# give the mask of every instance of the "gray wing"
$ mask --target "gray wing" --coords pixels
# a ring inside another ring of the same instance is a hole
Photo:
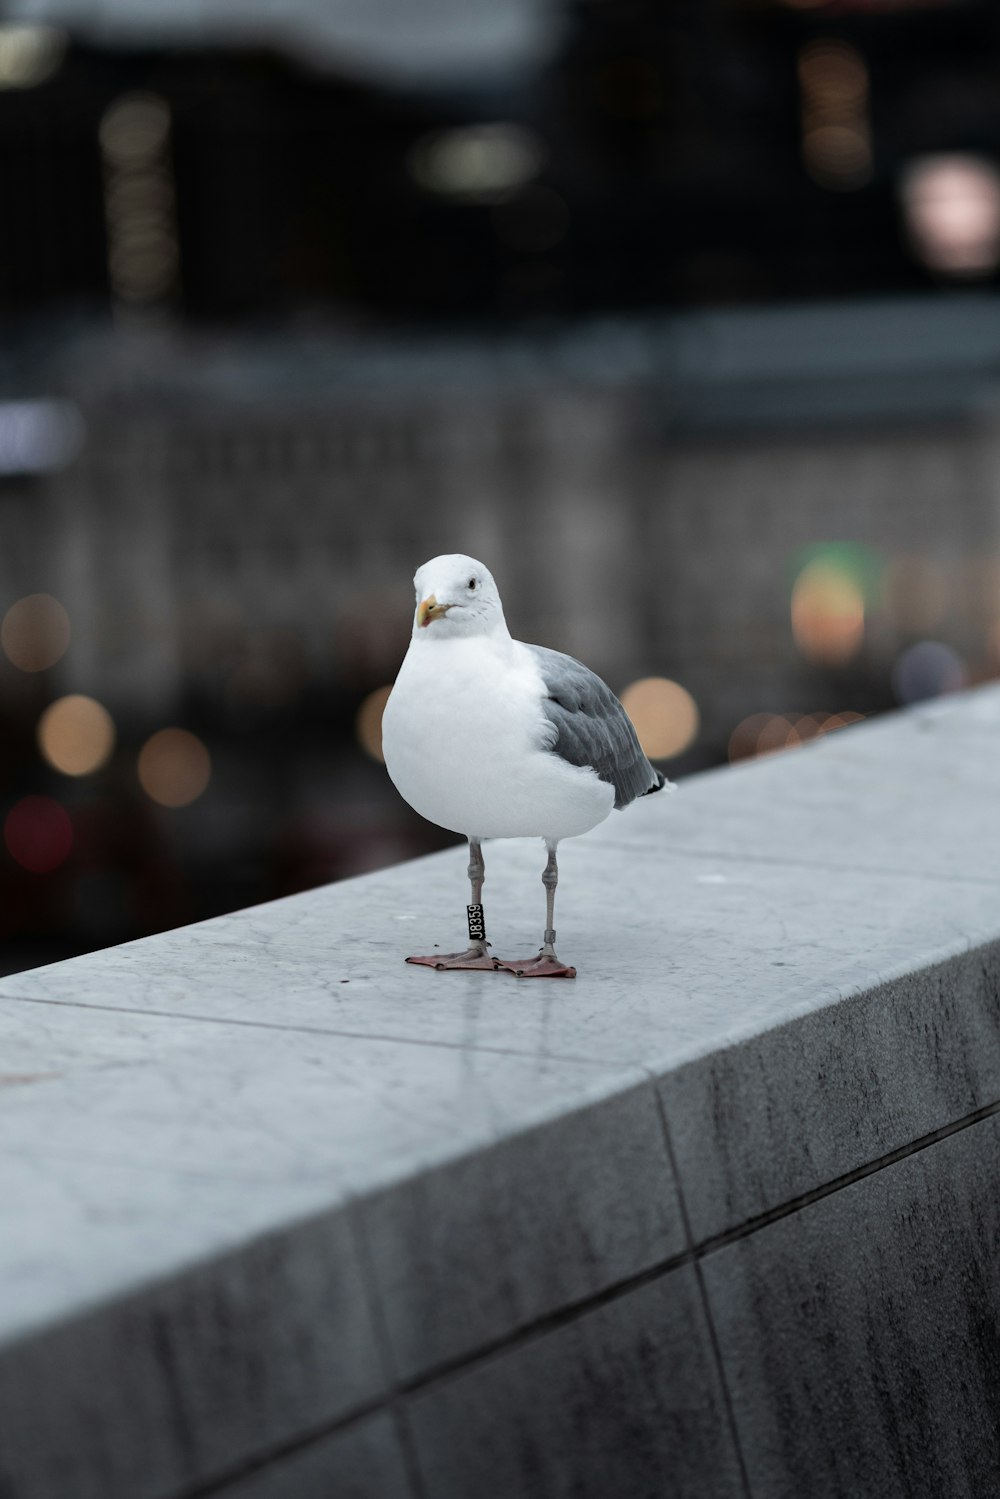
[[[602,780],[615,787],[615,807],[621,809],[639,796],[661,789],[665,778],[652,766],[640,747],[634,728],[617,697],[595,673],[572,657],[540,646],[527,645],[541,671],[547,694],[543,707],[548,720],[557,730],[551,750],[572,765],[592,768]]]

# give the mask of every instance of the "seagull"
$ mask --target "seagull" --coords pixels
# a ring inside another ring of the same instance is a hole
[[[554,900],[558,880],[557,847],[561,839],[582,835],[637,798],[672,786],[644,755],[631,721],[612,690],[584,664],[561,652],[512,639],[495,580],[484,564],[463,554],[438,555],[418,568],[414,578],[416,601],[411,642],[383,712],[383,753],[389,776],[402,797],[424,818],[469,840],[469,948],[462,952],[408,957],[406,962],[447,970],[505,970],[524,977],[575,977],[576,969],[561,962],[555,951]],[[542,837],[549,853],[542,879],[546,894],[546,928],[537,957],[506,961],[492,956],[486,937],[482,903],[484,838]]]

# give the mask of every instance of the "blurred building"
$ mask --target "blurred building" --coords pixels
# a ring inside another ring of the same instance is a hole
[[[866,598],[867,638],[843,658],[804,653],[789,624],[790,587],[818,544],[851,545],[886,582],[886,568],[917,558],[908,585],[940,601],[922,615],[924,631],[947,618],[949,637],[973,671],[988,672],[990,612],[964,574],[999,549],[994,406],[1000,347],[1000,300],[980,295],[934,306],[892,303],[597,324],[541,339],[477,340],[188,340],[164,335],[85,339],[40,375],[80,421],[82,451],[57,473],[7,478],[1,514],[0,587],[12,599],[27,577],[62,601],[74,623],[74,647],[52,669],[55,690],[95,693],[119,719],[151,722],[192,703],[217,715],[282,711],[309,696],[364,692],[391,680],[409,629],[408,579],[417,563],[439,549],[485,556],[502,582],[511,616],[524,634],[579,653],[619,686],[650,672],[681,679],[701,707],[702,729],[695,764],[718,759],[742,710],[885,707],[891,663],[912,634],[899,598]]]
[[[17,320],[68,308],[167,312],[209,320],[319,319],[376,313],[404,319],[511,319],[612,309],[774,300],[885,291],[994,274],[1000,245],[998,71],[1000,15],[989,0],[722,0],[476,4],[332,6],[297,0],[281,10],[208,1],[177,7],[71,0],[13,0],[0,39],[0,304]]]
[[[646,740],[673,773],[796,744],[867,714],[1000,672],[1000,453],[996,421],[1000,341],[1000,105],[996,9],[984,3],[618,5],[442,7],[454,24],[385,42],[381,9],[290,7],[281,29],[209,2],[175,11],[51,2],[0,23],[0,302],[7,330],[0,352],[0,820],[0,931],[9,967],[108,942],[423,851],[438,838],[400,805],[377,762],[379,707],[408,639],[412,569],[437,551],[468,550],[494,568],[516,632],[581,656],[622,690]]]

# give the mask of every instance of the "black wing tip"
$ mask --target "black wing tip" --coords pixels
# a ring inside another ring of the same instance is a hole
[[[633,781],[633,787],[628,788],[620,784],[616,788],[615,810],[622,810],[633,802],[636,798],[651,795],[662,790],[666,787],[673,790],[673,784],[660,772],[650,765],[649,768],[655,778],[654,783],[645,789],[640,791]]]

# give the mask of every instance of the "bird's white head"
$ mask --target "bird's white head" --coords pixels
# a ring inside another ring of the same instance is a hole
[[[437,556],[424,564],[415,573],[416,607],[413,626],[413,636],[429,639],[508,633],[498,589],[490,572],[481,562],[459,553]]]

